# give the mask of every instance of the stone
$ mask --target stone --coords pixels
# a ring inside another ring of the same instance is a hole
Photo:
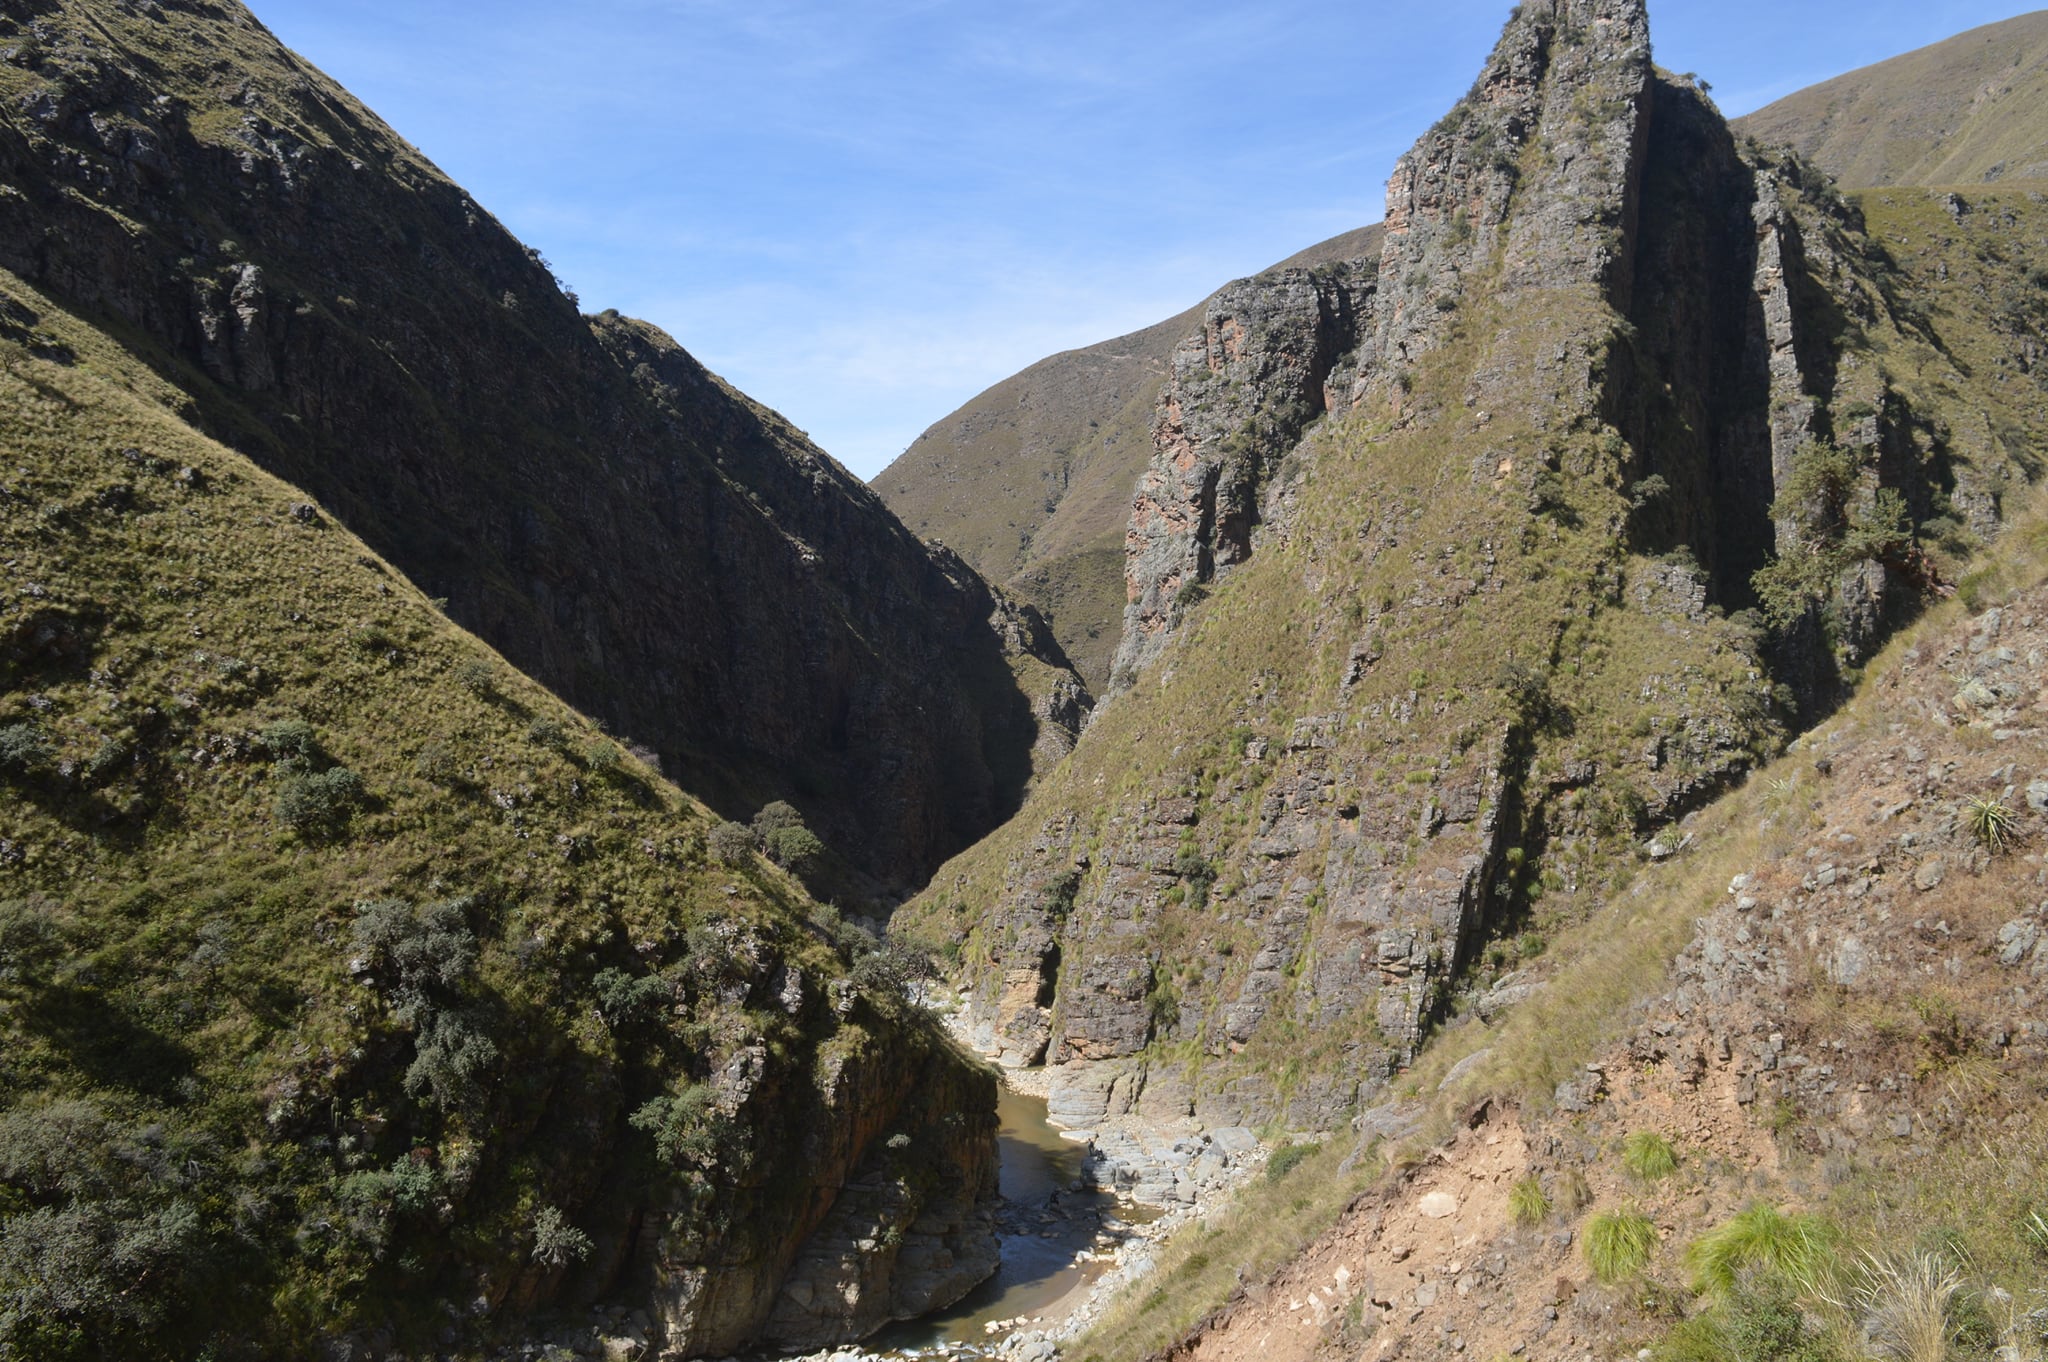
[[[1926,892],[1939,886],[1945,877],[1946,869],[1944,860],[1940,857],[1930,857],[1921,864],[1914,876],[1914,885],[1919,891]]]
[[[1417,1208],[1421,1215],[1435,1219],[1444,1219],[1456,1215],[1460,1207],[1459,1199],[1453,1194],[1446,1191],[1435,1191],[1426,1194],[1418,1201]]]

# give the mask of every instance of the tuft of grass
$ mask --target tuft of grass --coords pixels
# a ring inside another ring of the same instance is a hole
[[[1639,1209],[1627,1206],[1595,1214],[1586,1224],[1583,1235],[1584,1255],[1597,1280],[1607,1286],[1639,1275],[1650,1261],[1659,1243],[1657,1228]]]
[[[1770,1204],[1754,1204],[1693,1241],[1685,1257],[1693,1274],[1695,1291],[1720,1297],[1731,1295],[1744,1274],[1759,1271],[1777,1276],[1795,1288],[1809,1293],[1824,1289],[1836,1269],[1838,1236],[1832,1226],[1817,1216],[1803,1213],[1786,1214]]]
[[[2004,853],[2017,835],[2019,819],[2016,811],[1996,796],[1973,796],[1965,801],[1963,812],[1965,825],[1974,839],[1994,854]]]
[[[1515,1224],[1524,1228],[1532,1228],[1541,1223],[1550,1214],[1551,1202],[1536,1174],[1531,1173],[1513,1185],[1508,1196],[1509,1211]]]
[[[1676,1172],[1678,1163],[1676,1151],[1667,1139],[1655,1131],[1636,1131],[1628,1135],[1623,1144],[1622,1163],[1630,1175],[1643,1183],[1655,1182]]]
[[[1962,1273],[1945,1255],[1923,1250],[1882,1254],[1866,1253],[1847,1295],[1833,1302],[1856,1318],[1864,1320],[1877,1354],[1898,1362],[1947,1362],[1957,1333],[1955,1308],[1964,1284]]]

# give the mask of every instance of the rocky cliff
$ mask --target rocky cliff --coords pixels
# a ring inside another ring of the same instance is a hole
[[[1131,610],[1118,682],[1074,757],[1004,830],[945,869],[902,921],[908,930],[969,935],[958,956],[984,1047],[1008,1063],[1050,1062],[1109,1109],[1326,1127],[1408,1062],[1460,970],[1529,952],[1684,833],[1666,830],[1832,703],[1877,641],[1995,528],[2044,428],[2024,260],[1977,255],[1969,288],[2015,291],[2011,322],[1944,330],[1896,258],[1818,171],[1734,137],[1701,91],[1652,68],[1646,14],[1636,0],[1556,0],[1520,6],[1469,95],[1401,160],[1389,184],[1384,249],[1363,268],[1278,273],[1225,290],[1180,352],[1158,410],[1156,451],[1132,510],[1126,567]],[[1970,257],[1945,237],[1942,271]]]
[[[583,318],[541,260],[351,97],[279,45],[240,4],[35,0],[0,19],[0,263],[133,342],[189,398],[191,419],[307,492],[519,665],[638,744],[731,816],[782,797],[883,889],[905,889],[1016,807],[1033,769],[1033,750],[1060,751],[1081,693],[1043,630],[991,622],[1013,611],[953,556],[924,549],[865,487],[780,418],[730,389],[659,332],[612,314]]]

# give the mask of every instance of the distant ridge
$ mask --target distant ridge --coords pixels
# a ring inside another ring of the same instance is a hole
[[[1787,144],[1834,175],[1844,186],[1941,185],[2048,178],[2048,9],[1985,26],[1815,85],[1735,121],[1735,128],[1767,142]]]
[[[1153,411],[1175,346],[1200,326],[1206,300],[1164,321],[1127,335],[1047,357],[988,389],[932,426],[874,480],[873,486],[899,518],[922,537],[941,539],[986,577],[1045,612],[1066,655],[1094,690],[1100,691],[1120,634],[1124,604],[1123,541],[1133,484],[1151,457]],[[1298,268],[1380,253],[1381,228],[1375,224],[1328,238],[1270,268]]]

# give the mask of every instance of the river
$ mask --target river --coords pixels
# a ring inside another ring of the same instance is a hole
[[[1005,1089],[999,1094],[999,1180],[1004,1204],[999,1220],[1002,1263],[997,1273],[949,1309],[887,1328],[863,1345],[877,1353],[951,1342],[985,1343],[990,1337],[986,1327],[992,1321],[1033,1317],[1103,1273],[1108,1263],[1076,1261],[1089,1249],[1105,1217],[1132,1218],[1131,1208],[1119,1208],[1111,1195],[1078,1189],[1084,1155],[1082,1146],[1064,1138],[1048,1121],[1045,1100]]]

